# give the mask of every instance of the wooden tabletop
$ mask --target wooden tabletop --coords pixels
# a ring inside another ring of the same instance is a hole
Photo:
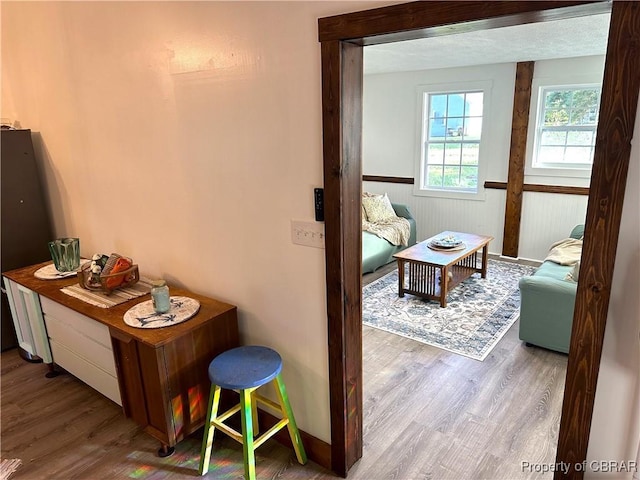
[[[40,268],[53,262],[49,261],[35,265],[5,272],[1,275],[41,295],[95,320],[111,328],[126,334],[146,344],[155,348],[170,342],[186,334],[219,315],[236,309],[235,306],[219,301],[176,287],[170,286],[170,294],[176,296],[184,296],[196,299],[200,302],[200,308],[197,314],[192,318],[179,324],[155,329],[144,329],[132,327],[124,323],[123,317],[126,311],[137,304],[150,299],[150,294],[146,294],[118,305],[108,308],[101,308],[90,304],[62,292],[62,288],[79,282],[76,276],[57,280],[42,280],[35,277],[34,273]]]
[[[494,237],[490,236],[459,232],[448,231],[444,231],[397,253],[393,255],[394,258],[440,266],[449,266],[455,263],[474,252],[487,245]],[[431,241],[448,236],[452,236],[463,241],[465,248],[460,250],[432,250],[428,245]]]

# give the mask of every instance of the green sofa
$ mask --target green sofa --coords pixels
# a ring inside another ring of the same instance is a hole
[[[529,345],[533,345],[568,354],[577,286],[576,282],[564,279],[573,267],[545,261],[536,271],[533,275],[521,278],[519,284],[521,301],[520,312],[519,338]],[[571,231],[570,238],[581,239],[584,232],[584,225],[578,225]]]
[[[368,273],[373,272],[382,266],[387,264],[394,260],[392,255],[406,248],[405,246],[395,246],[386,240],[371,233],[362,231],[362,273]],[[408,246],[416,244],[416,222],[406,205],[391,203],[396,215],[405,218],[409,221],[411,229],[410,237]]]

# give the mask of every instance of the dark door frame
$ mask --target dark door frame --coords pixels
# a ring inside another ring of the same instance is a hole
[[[586,459],[595,394],[610,295],[640,83],[640,75],[634,66],[640,56],[640,2],[591,2],[587,1],[511,2],[452,1],[448,2],[414,2],[319,19],[322,65],[323,143],[326,233],[326,269],[331,427],[331,464],[334,471],[343,476],[362,455],[362,367],[360,203],[362,171],[361,162],[363,46],[595,14],[611,11],[611,22],[605,66],[599,122],[587,213],[580,275],[577,293],[557,454],[557,460],[571,465],[568,475],[556,472],[556,478],[582,478],[583,474],[572,467]]]

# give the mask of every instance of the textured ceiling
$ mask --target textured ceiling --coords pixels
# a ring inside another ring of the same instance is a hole
[[[608,34],[610,14],[602,14],[563,20],[529,24],[462,34],[451,35],[379,45],[367,46],[364,50],[364,74],[369,74],[442,68],[560,58],[605,54]]]

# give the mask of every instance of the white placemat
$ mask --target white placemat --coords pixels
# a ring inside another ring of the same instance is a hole
[[[64,293],[101,308],[108,308],[149,293],[152,287],[152,281],[142,276],[137,283],[129,287],[115,290],[109,296],[99,291],[88,290],[77,284],[62,288],[61,291]]]
[[[78,271],[83,264],[84,264],[90,261],[86,259],[81,259],[80,267],[74,271],[68,272],[61,272],[57,271],[54,264],[52,263],[41,268],[34,272],[34,276],[39,279],[48,280],[56,280],[72,276],[76,276]]]
[[[185,321],[191,318],[199,311],[200,305],[199,301],[190,297],[178,296],[170,296],[170,308],[168,312],[159,314],[155,312],[152,300],[147,301],[137,304],[126,312],[124,316],[124,320],[127,325],[138,328],[160,328],[175,325]]]

